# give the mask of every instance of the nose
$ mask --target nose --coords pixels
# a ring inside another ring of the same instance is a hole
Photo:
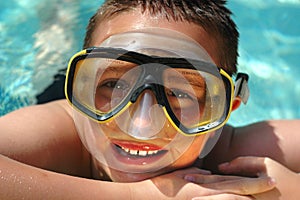
[[[119,127],[126,133],[138,139],[147,140],[156,138],[163,128],[166,121],[166,118],[162,108],[157,102],[155,96],[151,90],[145,90],[131,106],[123,113],[122,112],[122,117],[118,121]]]
[[[151,111],[152,107],[155,106],[155,98],[151,92],[149,91],[145,91],[139,98],[137,102],[135,104],[130,111],[132,115],[133,125],[140,128],[145,128],[151,125],[152,120]]]

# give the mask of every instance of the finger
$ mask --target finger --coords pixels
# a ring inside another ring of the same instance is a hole
[[[221,182],[218,182],[200,185],[211,189],[220,190],[224,192],[237,194],[244,195],[248,195],[260,193],[265,192],[271,190],[275,187],[276,183],[275,180],[269,177],[260,177],[256,178],[246,178],[234,179]]]
[[[192,168],[181,169],[183,170],[177,170],[173,172],[176,176],[178,176],[182,178],[184,178],[185,175],[190,174],[197,174],[210,175],[211,173],[210,171],[201,169],[194,167],[190,167]]]
[[[243,200],[252,200],[256,198],[249,196],[242,196],[234,194],[217,194],[219,195],[206,196],[200,197],[196,197],[191,200],[222,200],[226,199]]]
[[[235,174],[249,176],[257,176],[262,173],[264,173],[266,172],[266,168],[264,160],[266,159],[262,157],[252,157],[248,156],[250,157],[239,157],[229,162],[225,163],[219,165],[219,170],[224,173],[227,174]]]
[[[216,175],[212,175],[194,174],[188,174],[184,176],[184,179],[190,182],[196,183],[199,184],[203,184],[219,182],[230,180],[240,179],[245,177],[236,176],[232,176]]]

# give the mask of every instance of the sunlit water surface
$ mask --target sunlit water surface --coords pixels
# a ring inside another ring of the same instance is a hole
[[[0,6],[0,91],[0,116],[18,108],[36,103],[36,95],[52,83],[54,75],[61,69],[65,68],[70,56],[81,49],[86,25],[89,18],[96,10],[102,1],[56,0],[41,0],[37,1],[25,0],[17,0],[13,1],[1,1]],[[300,118],[300,69],[298,60],[300,53],[300,5],[299,0],[269,0],[265,1],[257,0],[229,0],[228,5],[232,10],[241,35],[239,51],[240,55],[239,62],[239,71],[246,72],[251,76],[249,84],[251,95],[247,105],[232,113],[229,123],[237,125],[242,125],[266,119],[283,119]]]

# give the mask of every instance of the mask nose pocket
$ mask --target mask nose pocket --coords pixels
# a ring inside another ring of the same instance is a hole
[[[124,132],[135,138],[143,140],[147,140],[156,138],[163,128],[166,122],[166,118],[163,110],[161,106],[157,102],[155,96],[151,90],[146,90],[141,94],[140,94],[136,101],[132,104],[131,104],[129,108],[118,117],[117,117],[116,121],[120,129]]]

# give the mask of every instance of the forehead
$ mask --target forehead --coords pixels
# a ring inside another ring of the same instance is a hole
[[[105,20],[98,24],[95,30],[92,35],[91,46],[98,46],[106,39],[110,36],[119,33],[137,30],[140,29],[144,29],[148,27],[152,27],[165,28],[180,32],[191,38],[200,44],[207,52],[214,62],[218,65],[220,65],[217,48],[216,39],[211,36],[200,26],[195,24],[184,21],[174,21],[163,18],[152,16],[146,12],[142,14],[140,10],[132,10],[134,11],[120,13],[112,18]]]

